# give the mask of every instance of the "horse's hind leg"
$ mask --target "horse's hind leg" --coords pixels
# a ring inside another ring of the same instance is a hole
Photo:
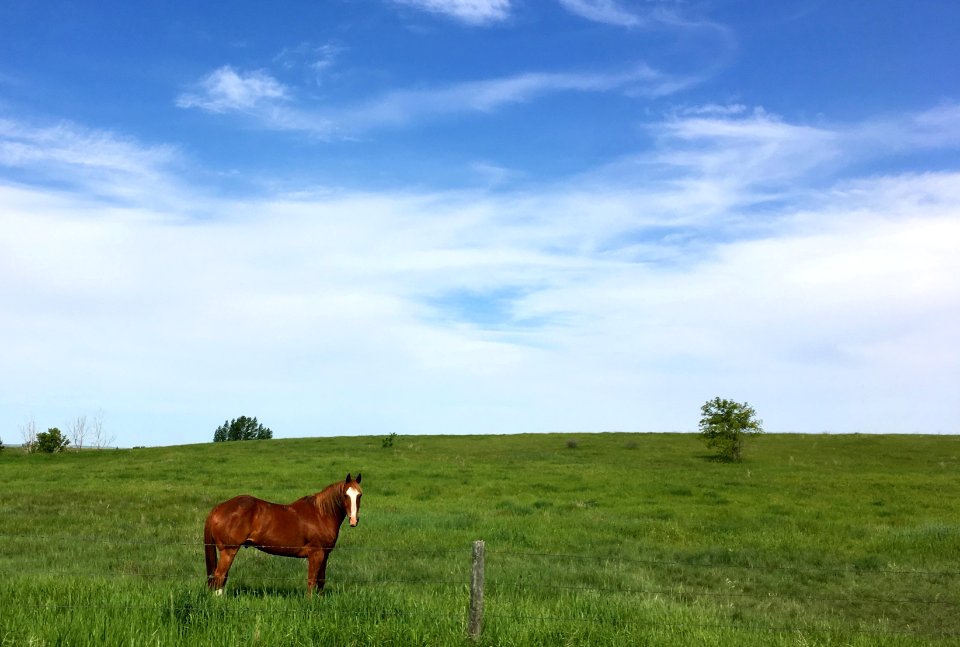
[[[217,592],[218,595],[221,595],[225,586],[228,574],[233,561],[239,549],[239,546],[224,546],[220,551],[220,557],[213,575],[209,581],[209,587]]]

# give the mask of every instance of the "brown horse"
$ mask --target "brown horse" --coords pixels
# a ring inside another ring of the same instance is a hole
[[[205,553],[208,587],[222,594],[231,565],[241,546],[252,546],[268,554],[291,557],[308,559],[307,588],[308,595],[324,587],[327,560],[336,543],[341,525],[348,515],[351,527],[357,526],[362,491],[360,487],[361,473],[354,480],[349,473],[344,481],[333,483],[318,493],[304,497],[288,505],[272,503],[247,495],[238,496],[217,505],[210,511],[204,526]]]

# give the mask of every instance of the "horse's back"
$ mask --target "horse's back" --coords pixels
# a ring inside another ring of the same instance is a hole
[[[244,511],[258,508],[261,504],[266,502],[250,495],[239,495],[215,505],[208,515],[208,519],[220,516],[228,515]]]
[[[249,495],[239,495],[216,505],[208,514],[205,525],[205,530],[213,535],[225,538],[224,535],[245,534],[263,507],[270,503]]]

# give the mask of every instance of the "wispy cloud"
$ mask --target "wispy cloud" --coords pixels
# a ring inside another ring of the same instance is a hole
[[[290,89],[264,71],[240,72],[229,66],[224,66],[212,72],[196,84],[194,88],[178,96],[175,103],[179,108],[198,109],[215,114],[238,113],[259,127],[274,130],[303,132],[322,139],[330,138],[337,130],[337,124],[321,110],[305,110],[295,106]]]
[[[846,135],[850,140],[861,143],[875,154],[879,154],[880,150],[887,152],[899,150],[926,149],[960,146],[960,104],[946,103],[917,113],[908,118],[886,116],[869,119],[849,130]]]
[[[525,73],[507,77],[460,83],[447,86],[421,90],[402,90],[383,95],[354,110],[347,111],[362,125],[377,126],[415,122],[432,115],[468,112],[493,112],[508,105],[530,102],[549,94],[563,92],[606,92],[642,86],[653,87],[663,82],[664,76],[645,65],[641,64],[629,70],[618,73]]]
[[[143,201],[152,196],[157,202],[171,199],[176,193],[168,191],[171,168],[179,166],[182,158],[177,148],[169,145],[147,146],[111,132],[89,129],[70,122],[39,126],[21,121],[0,119],[0,167],[15,169],[24,182],[52,185],[101,199]]]
[[[631,29],[670,28],[682,30],[699,30],[720,38],[727,50],[735,40],[731,31],[721,24],[689,17],[685,3],[668,0],[647,0],[642,3],[637,2],[629,3],[616,0],[559,0],[560,5],[570,13],[590,21],[616,27]]]
[[[592,21],[624,27],[638,27],[647,24],[647,20],[639,15],[625,8],[619,3],[614,0],[560,0],[560,4],[570,12]]]
[[[181,94],[176,101],[177,106],[184,108],[196,108],[215,113],[222,113],[235,111],[248,112],[257,110],[268,104],[272,104],[288,97],[287,88],[265,71],[239,72],[231,66],[224,66],[212,72],[200,81],[195,89]]]
[[[711,116],[687,117],[668,121],[657,125],[657,132],[663,143],[658,159],[661,163],[677,168],[682,175],[691,178],[710,178],[733,177],[746,178],[756,184],[780,178],[794,178],[811,169],[822,165],[838,154],[838,133],[832,130],[804,125],[789,124],[758,109],[748,116],[733,118]]]
[[[317,85],[323,85],[325,78],[335,66],[338,59],[343,52],[345,48],[338,44],[331,42],[319,45],[307,42],[303,42],[296,46],[284,48],[273,60],[287,70],[292,70],[298,68],[305,68],[310,74],[313,82]]]
[[[435,116],[495,112],[510,105],[531,102],[553,94],[568,92],[592,93],[619,92],[630,95],[660,96],[672,93],[697,81],[664,74],[641,62],[622,71],[587,73],[551,72],[530,72],[497,78],[463,82],[430,88],[394,90],[349,106],[310,106],[296,102],[284,86],[263,72],[242,74],[227,66],[214,71],[198,84],[198,89],[182,94],[176,104],[182,108],[196,108],[215,113],[241,113],[265,128],[304,131],[322,138],[353,135],[387,127],[413,125]]]
[[[169,162],[176,157],[176,147],[166,146],[145,147],[134,141],[109,132],[90,129],[66,122],[51,126],[37,126],[9,119],[0,119],[0,164],[8,166],[26,166],[37,167],[51,163],[101,169],[108,171],[151,172],[159,165]]]
[[[444,15],[464,23],[472,25],[483,25],[500,21],[508,17],[510,10],[510,0],[390,0],[396,4],[409,6],[432,13]]]

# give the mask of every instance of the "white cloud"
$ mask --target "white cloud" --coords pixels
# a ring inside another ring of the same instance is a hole
[[[510,0],[391,0],[395,3],[414,7],[431,13],[442,14],[471,25],[483,25],[503,20],[509,16],[510,10]]]
[[[195,90],[182,93],[175,102],[178,107],[186,109],[194,108],[217,114],[239,113],[260,127],[272,130],[304,132],[321,139],[330,138],[337,130],[337,124],[321,111],[302,110],[293,105],[292,97],[287,87],[263,71],[239,72],[228,65],[212,72],[199,82]]]
[[[739,200],[766,201],[782,197],[782,193],[790,191],[790,184],[784,182],[835,163],[845,154],[840,141],[842,135],[834,130],[786,123],[761,111],[739,118],[711,117],[689,117],[676,119],[659,125],[656,130],[661,140],[660,150],[655,155],[656,162],[693,190],[703,186],[720,187]]]
[[[226,415],[254,413],[284,435],[396,431],[400,433],[626,429],[693,429],[698,405],[713,395],[751,400],[773,431],[957,431],[954,389],[960,376],[960,292],[955,241],[960,239],[960,174],[953,172],[824,178],[806,156],[840,165],[865,153],[858,127],[811,128],[755,112],[736,116],[675,118],[662,123],[657,148],[626,166],[546,186],[502,192],[342,192],[233,201],[211,199],[189,204],[105,200],[89,194],[80,179],[61,186],[0,184],[0,298],[0,334],[4,339],[0,390],[7,429],[40,412],[66,416],[99,408],[130,427],[115,430],[121,443],[205,441]],[[155,185],[190,186],[157,161],[158,152],[106,133],[86,132],[86,139],[115,143],[123,156],[93,155],[109,168],[130,164],[128,195],[145,196]],[[67,158],[60,171],[84,178],[81,154],[18,124],[5,122],[0,143],[29,143],[32,154],[5,153],[5,164],[26,168],[38,159]],[[498,318],[485,320],[448,306],[462,294],[499,295]],[[750,210],[760,195],[789,192],[790,201],[769,203],[761,214]],[[918,118],[909,114],[898,121],[906,143]],[[183,435],[163,431],[175,419]]]
[[[284,85],[265,72],[257,71],[242,73],[229,66],[224,66],[212,72],[200,82],[196,91],[181,94],[175,103],[181,108],[198,108],[215,113],[221,113],[235,111],[249,111],[266,104],[270,104],[286,99],[289,93]]]
[[[614,0],[560,0],[560,4],[570,12],[589,20],[606,24],[625,27],[637,27],[645,25],[647,21],[636,14],[626,9]]]
[[[677,112],[682,116],[687,117],[694,116],[725,117],[731,117],[744,114],[748,110],[747,106],[740,104],[721,104],[711,103],[701,105],[681,107]]]
[[[318,85],[323,85],[325,78],[335,66],[338,58],[343,52],[345,48],[338,44],[331,42],[320,45],[304,42],[296,46],[284,48],[273,60],[287,70],[291,70],[302,67],[310,73],[313,82]]]
[[[178,192],[171,191],[169,183],[171,169],[181,164],[180,153],[175,147],[165,145],[147,146],[109,132],[93,130],[68,122],[50,126],[39,126],[11,120],[0,120],[0,167],[17,168],[31,182],[55,184],[95,198],[117,200],[130,200],[139,203],[170,204],[177,199]]]
[[[510,104],[530,102],[546,94],[562,92],[605,92],[624,89],[635,85],[661,83],[663,76],[645,65],[638,65],[621,73],[576,74],[572,73],[525,73],[507,77],[455,84],[444,87],[413,91],[405,90],[386,94],[357,109],[345,111],[344,121],[351,119],[353,123],[368,127],[415,122],[433,114],[449,114],[467,111],[491,112]]]
[[[168,146],[144,147],[135,142],[117,136],[112,133],[87,129],[65,121],[57,125],[40,127],[10,120],[0,119],[0,166],[35,166],[52,164],[56,165],[65,164],[113,171],[154,172],[157,166],[170,162],[176,155],[175,148]]]
[[[960,104],[945,104],[917,113],[908,118],[884,117],[867,120],[844,134],[851,141],[851,145],[856,144],[865,149],[865,153],[872,155],[880,155],[896,152],[960,146]]]
[[[200,85],[205,89],[202,93],[185,93],[178,99],[177,106],[184,108],[198,108],[217,113],[241,112],[265,128],[306,132],[320,138],[347,137],[377,129],[415,124],[438,115],[455,115],[467,112],[491,113],[509,105],[530,102],[551,94],[566,92],[620,92],[633,95],[660,96],[674,92],[695,83],[695,79],[672,77],[641,63],[619,72],[575,73],[528,72],[506,77],[457,83],[434,88],[388,92],[367,101],[344,107],[323,106],[313,107],[291,105],[289,94],[281,87],[274,89],[270,79],[259,73],[243,75],[227,67],[211,73]]]

